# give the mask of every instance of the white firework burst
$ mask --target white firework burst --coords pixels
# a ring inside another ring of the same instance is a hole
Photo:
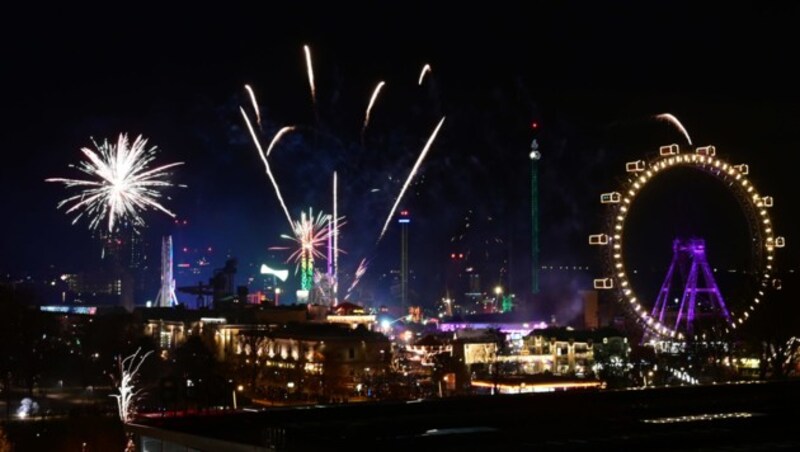
[[[161,190],[175,185],[167,180],[170,169],[185,163],[178,162],[151,168],[150,164],[154,161],[157,150],[157,146],[147,147],[147,140],[140,135],[130,144],[126,133],[121,133],[115,145],[104,140],[102,144],[94,143],[96,149],[84,148],[80,149],[87,159],[73,166],[92,178],[90,179],[49,178],[46,182],[61,182],[68,188],[79,188],[80,192],[59,202],[58,208],[67,207],[66,214],[77,213],[73,221],[75,225],[85,214],[89,219],[89,228],[95,230],[107,219],[109,233],[113,232],[115,227],[122,223],[136,227],[145,225],[142,212],[149,210],[159,210],[175,218],[175,214],[162,205],[159,201],[163,196]]]

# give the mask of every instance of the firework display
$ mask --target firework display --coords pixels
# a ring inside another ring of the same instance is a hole
[[[76,223],[85,215],[88,219],[90,229],[95,230],[106,221],[110,233],[121,224],[128,224],[135,228],[146,225],[142,213],[148,210],[157,210],[175,218],[174,213],[161,204],[160,200],[164,197],[162,190],[175,185],[167,179],[171,169],[183,164],[183,162],[172,163],[151,168],[157,152],[157,146],[147,147],[147,140],[140,135],[131,143],[127,134],[121,133],[115,143],[109,143],[106,139],[101,143],[94,143],[95,149],[85,148],[81,149],[86,159],[74,167],[90,177],[86,179],[54,178],[45,179],[49,182],[63,183],[68,189],[75,188],[79,189],[79,193],[65,198],[58,204],[58,208],[67,207],[66,214],[77,213],[72,224]]]
[[[308,213],[302,211],[299,220],[293,221],[292,236],[283,234],[282,238],[293,241],[296,245],[295,247],[271,247],[275,250],[292,250],[288,261],[296,263],[296,272],[301,273],[301,289],[306,290],[311,290],[313,285],[314,263],[315,259],[325,259],[325,254],[320,250],[327,242],[332,233],[331,227],[329,229],[330,216],[319,212],[314,217],[313,210],[309,209]]]
[[[429,64],[425,64],[422,69],[420,73],[418,81],[418,85],[421,86],[423,82],[426,75],[427,74],[432,71],[431,70],[431,66]]]
[[[681,122],[673,115],[669,113],[664,113],[655,116],[655,119],[665,121],[671,124],[682,133],[687,142],[687,144],[692,145],[692,141],[687,131]]]
[[[338,177],[335,170],[333,176],[333,214],[325,216],[319,213],[314,217],[310,208],[307,215],[303,210],[299,219],[294,219],[291,215],[269,161],[273,151],[285,135],[296,130],[298,126],[283,126],[274,134],[266,151],[262,147],[260,139],[245,110],[240,107],[240,111],[261,160],[265,167],[265,171],[273,187],[284,214],[291,227],[293,236],[282,235],[298,244],[296,248],[274,247],[270,249],[293,249],[288,261],[295,263],[300,274],[302,290],[311,290],[313,284],[314,264],[315,258],[329,260],[327,274],[333,282],[334,304],[338,290],[338,263],[340,228],[343,224],[338,213]],[[444,122],[443,116],[427,141],[395,199],[377,239],[376,244],[384,237],[390,222],[411,183],[418,172]],[[317,95],[310,47],[306,44],[303,48],[312,102],[316,119],[319,123],[317,111]],[[369,125],[373,109],[386,82],[379,81],[373,91],[366,109],[361,130],[362,146],[364,141],[364,134]],[[250,85],[244,85],[246,90],[258,123],[261,124],[260,110],[253,90]],[[365,257],[356,271],[347,294],[348,297],[367,269]],[[432,70],[427,63],[423,68],[418,81],[420,86],[426,74]],[[327,257],[318,249],[327,242],[328,249]],[[315,127],[315,132],[320,133]]]

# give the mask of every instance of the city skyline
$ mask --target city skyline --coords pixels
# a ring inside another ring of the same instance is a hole
[[[800,449],[800,442],[785,426],[800,400],[800,254],[795,178],[800,140],[799,6],[747,1],[722,5],[691,2],[530,2],[317,4],[300,0],[276,5],[12,5],[0,30],[3,47],[0,190],[5,195],[0,230],[0,442],[0,450],[215,450],[535,448],[558,449],[683,448]]]
[[[32,36],[27,50],[20,48],[12,83],[38,88],[16,90],[6,116],[12,125],[49,131],[41,140],[14,134],[10,146],[31,149],[19,158],[19,169],[4,174],[2,188],[20,193],[9,200],[23,220],[3,224],[1,269],[14,274],[47,272],[49,266],[76,272],[97,262],[86,252],[91,235],[54,210],[62,192],[41,182],[45,178],[64,173],[83,145],[126,131],[148,135],[166,161],[186,160],[173,179],[189,188],[167,192],[179,218],[190,225],[177,232],[168,217],[148,216],[147,241],[157,244],[164,233],[183,235],[184,246],[217,250],[209,268],[222,267],[228,254],[248,264],[280,263],[282,255],[269,251],[288,230],[237,111],[239,106],[249,107],[245,82],[258,94],[265,139],[284,124],[313,124],[319,131],[288,136],[273,158],[294,215],[309,207],[329,211],[328,172],[342,171],[342,212],[349,221],[342,231],[343,271],[353,273],[363,257],[371,260],[364,284],[375,288],[381,275],[399,267],[399,230],[394,226],[376,248],[372,242],[381,222],[429,132],[441,114],[449,118],[402,205],[415,215],[410,231],[410,266],[428,303],[442,294],[450,252],[476,252],[484,242],[496,238],[498,259],[481,279],[502,281],[501,266],[511,273],[512,291],[525,292],[529,229],[526,161],[534,120],[543,155],[540,172],[542,265],[600,267],[595,251],[586,246],[586,237],[604,221],[596,197],[613,184],[621,164],[684,138],[671,125],[652,119],[657,114],[670,111],[682,121],[698,144],[713,144],[733,160],[752,163],[755,178],[782,206],[791,204],[790,169],[780,164],[783,150],[797,140],[789,129],[797,114],[790,100],[796,93],[792,70],[770,52],[742,68],[739,55],[746,50],[735,24],[750,20],[758,42],[778,53],[789,46],[780,27],[765,27],[782,19],[767,8],[752,18],[733,7],[717,18],[710,10],[683,18],[680,7],[647,14],[649,26],[602,7],[572,13],[559,6],[541,7],[541,24],[564,24],[537,27],[522,19],[503,19],[514,25],[497,34],[473,32],[468,20],[451,30],[435,26],[447,10],[409,18],[426,31],[401,44],[394,39],[408,31],[398,20],[383,28],[371,21],[362,25],[375,38],[369,44],[336,31],[338,27],[312,15],[313,26],[303,31],[270,30],[263,48],[248,39],[261,19],[230,16],[240,22],[222,21],[219,37],[207,38],[186,22],[168,30],[188,41],[112,33],[108,42],[96,43],[91,33],[73,31],[60,44]],[[674,206],[669,194],[654,192],[652,206],[642,208],[641,246],[668,266],[670,241],[677,225],[659,230],[659,212],[690,211],[709,241],[709,256],[723,266],[740,264],[743,258],[723,245],[741,236],[734,205],[689,175],[673,183],[711,193],[694,207]],[[128,54],[143,64],[108,74],[81,72],[83,65],[107,65]],[[302,45],[313,48],[317,86],[317,108],[309,99]],[[365,138],[359,124],[375,81],[386,80]],[[663,26],[679,18],[707,27],[708,33],[667,35]],[[679,70],[684,66],[704,68],[741,87],[719,102],[727,89],[704,71]],[[624,39],[631,33],[644,33],[654,48],[644,55]],[[792,216],[777,208],[776,223],[785,231],[793,229]],[[787,269],[798,265],[790,241],[784,259]],[[42,69],[55,61],[66,69],[56,78]],[[158,27],[168,27],[172,15],[147,17]],[[450,240],[463,233],[470,211],[475,218],[462,243]],[[422,87],[416,81],[424,63],[432,65]],[[150,263],[158,262],[158,248],[151,245]],[[208,12],[197,11],[199,18],[209,20]],[[287,9],[286,17],[302,17]]]

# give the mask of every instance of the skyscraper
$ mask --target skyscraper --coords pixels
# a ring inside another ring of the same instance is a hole
[[[173,277],[173,248],[171,236],[165,236],[162,240],[161,263],[161,286],[158,294],[156,298],[156,306],[163,307],[168,307],[177,305],[178,303],[175,291],[175,280]]]
[[[531,279],[531,290],[533,294],[538,294],[540,289],[539,284],[539,204],[538,181],[538,163],[541,157],[539,150],[539,146],[535,136],[531,144],[531,151],[529,155],[531,162]],[[532,128],[535,133],[538,129],[538,122],[532,122]]]
[[[410,218],[407,210],[400,211],[400,215],[398,222],[401,226],[401,255],[400,278],[400,289],[401,307],[405,310],[408,306],[408,279],[409,275],[408,262],[408,226],[410,223]]]

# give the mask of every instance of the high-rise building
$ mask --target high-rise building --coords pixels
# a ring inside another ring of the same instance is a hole
[[[175,291],[175,280],[173,276],[173,245],[171,236],[164,236],[162,240],[161,261],[161,287],[156,298],[156,306],[163,307],[177,306],[178,302]]]
[[[408,280],[409,276],[408,259],[408,226],[411,221],[407,210],[402,210],[398,222],[401,227],[401,255],[400,278],[400,292],[401,306],[404,310],[408,305]]]
[[[469,293],[481,293],[480,276],[478,273],[469,273]]]
[[[538,166],[541,155],[539,149],[539,145],[535,137],[531,144],[531,151],[529,155],[531,163],[531,279],[531,290],[533,294],[538,294],[540,289],[539,272],[539,213]],[[538,123],[534,121],[531,126],[535,134],[538,130]]]

